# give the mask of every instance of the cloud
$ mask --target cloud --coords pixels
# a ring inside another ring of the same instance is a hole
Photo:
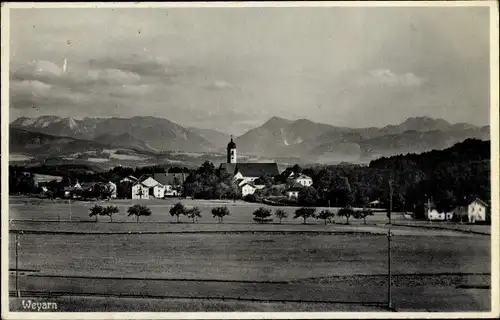
[[[169,61],[166,59],[159,58],[149,54],[130,54],[128,55],[122,55],[110,57],[105,57],[98,59],[90,59],[89,62],[90,68],[95,69],[115,69],[136,74],[140,76],[164,76],[170,74],[169,65]]]
[[[388,69],[376,69],[368,72],[368,75],[361,76],[358,80],[358,84],[362,86],[377,85],[402,86],[412,87],[413,86],[419,86],[423,83],[423,79],[418,77],[412,73],[397,74]]]
[[[219,80],[217,80],[205,86],[206,89],[213,90],[223,90],[232,89],[233,87],[234,86],[225,81]]]
[[[268,10],[253,8],[233,10],[223,9],[193,10],[189,9],[101,10],[50,9],[12,10],[10,60],[12,104],[18,115],[38,115],[24,106],[33,101],[45,112],[75,116],[115,116],[154,115],[187,125],[203,121],[205,127],[235,125],[235,130],[247,125],[241,121],[279,115],[291,118],[308,118],[344,126],[367,126],[397,123],[417,113],[458,122],[485,123],[489,118],[489,8],[393,8],[372,11],[365,8],[312,8]],[[65,57],[67,61],[66,73],[62,72]],[[241,110],[242,115],[233,114],[231,110]]]

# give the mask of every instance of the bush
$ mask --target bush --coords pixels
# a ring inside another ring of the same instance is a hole
[[[251,202],[253,203],[257,202],[257,199],[256,195],[252,194],[247,194],[249,195],[245,195],[243,198],[244,201]]]

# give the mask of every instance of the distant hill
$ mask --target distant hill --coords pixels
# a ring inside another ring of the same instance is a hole
[[[72,118],[62,118],[54,116],[43,116],[35,119],[23,117],[17,119],[10,124],[11,127],[58,136],[65,136],[77,139],[99,141],[98,139],[105,137],[107,141],[117,145],[120,144],[129,147],[131,146],[161,151],[170,150],[192,151],[197,152],[211,151],[215,150],[219,147],[192,130],[190,130],[166,119],[153,117],[111,118],[86,118],[81,120],[77,120]],[[120,143],[119,138],[125,138]],[[113,135],[118,139],[112,139]]]
[[[300,157],[303,163],[311,162],[331,164],[343,162],[365,162],[379,157],[414,152],[423,152],[435,149],[443,149],[451,146],[468,138],[490,140],[489,126],[479,127],[467,123],[451,124],[444,120],[425,117],[410,118],[397,125],[391,125],[380,128],[357,128],[337,127],[302,119],[295,121],[274,117],[260,127],[250,130],[235,140],[239,152],[261,156],[265,155],[269,157]]]
[[[117,147],[132,149],[140,151],[156,152],[159,150],[154,149],[147,143],[135,137],[128,133],[124,133],[119,135],[105,134],[94,138],[94,141],[112,146]]]
[[[393,168],[395,163],[400,163],[405,160],[415,163],[420,169],[427,168],[425,169],[434,170],[439,165],[449,165],[453,163],[472,163],[485,162],[489,163],[491,159],[490,145],[490,141],[484,141],[477,139],[465,139],[465,140],[450,147],[442,150],[434,150],[421,153],[411,153],[404,155],[400,155],[388,157],[384,157],[371,161],[369,166],[373,168],[385,169],[389,168]]]
[[[91,141],[76,139],[69,137],[49,135],[37,132],[32,132],[14,127],[9,128],[9,153],[20,153],[41,156],[45,156],[66,154],[83,152],[101,150],[107,147],[107,145]]]
[[[428,117],[419,117],[409,118],[397,125],[390,125],[380,128],[375,127],[361,128],[338,127],[303,119],[293,120],[277,117],[273,117],[258,127],[250,130],[235,139],[239,155],[279,160],[298,159],[298,163],[336,164],[341,162],[364,163],[380,157],[400,154],[423,152],[436,149],[444,149],[469,138],[484,140],[490,140],[490,126],[480,127],[465,123],[452,124],[442,119],[435,119]],[[11,123],[11,128],[86,141],[70,146],[62,146],[63,149],[83,152],[88,146],[103,145],[109,147],[129,149],[151,154],[164,154],[171,151],[204,154],[215,152],[224,152],[230,135],[215,130],[184,127],[168,120],[154,117],[110,118],[87,118],[79,120],[54,116],[42,116],[37,118],[21,117]],[[49,146],[47,150],[56,150],[57,147]],[[17,148],[24,149],[19,142]]]
[[[203,129],[191,127],[188,127],[187,129],[202,137],[208,141],[218,150],[225,150],[228,142],[230,138],[230,135],[216,130],[210,129]]]

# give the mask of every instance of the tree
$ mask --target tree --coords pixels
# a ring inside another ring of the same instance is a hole
[[[145,206],[137,204],[128,208],[128,216],[132,216],[135,215],[137,219],[137,222],[139,222],[139,217],[142,216],[150,216],[151,214],[151,209],[146,206]]]
[[[275,217],[279,219],[280,224],[282,223],[282,219],[286,219],[288,216],[288,215],[285,211],[281,209],[277,209],[275,212]]]
[[[354,211],[353,215],[355,219],[363,219],[364,221],[365,226],[366,224],[366,218],[369,216],[373,216],[373,213],[371,209],[363,208],[365,209],[359,210]]]
[[[132,188],[133,184],[131,182],[125,181],[117,184],[117,197],[123,199],[128,199],[132,198]]]
[[[317,216],[316,218],[319,219],[323,219],[326,225],[328,220],[335,216],[336,215],[332,212],[328,210],[322,210]]]
[[[253,214],[254,216],[253,220],[257,222],[262,224],[265,223],[270,222],[272,221],[271,214],[271,210],[261,207],[259,209],[255,210]]]
[[[98,220],[98,216],[100,215],[103,215],[103,210],[105,209],[101,206],[97,204],[90,208],[89,218],[90,217],[95,217],[95,222],[99,221]]]
[[[172,217],[176,215],[177,223],[181,222],[180,221],[179,217],[182,215],[186,215],[187,212],[185,207],[181,202],[177,202],[169,211]]]
[[[211,211],[214,218],[218,218],[218,222],[221,223],[223,223],[223,218],[226,216],[230,215],[230,212],[228,208],[226,207],[215,207]]]
[[[319,199],[318,192],[312,187],[303,187],[300,191],[298,196],[298,200],[301,205],[306,206],[312,206],[317,205],[317,203]]]
[[[341,217],[345,217],[346,219],[346,224],[349,224],[349,217],[353,216],[354,212],[354,210],[350,207],[346,207],[342,208],[338,211],[337,216]]]
[[[298,218],[300,217],[304,219],[304,224],[306,224],[307,217],[308,218],[314,218],[316,209],[315,208],[311,208],[303,207],[304,208],[297,209],[295,212],[294,219]]]
[[[344,185],[346,197],[346,204],[350,206],[354,203],[354,195],[352,191],[351,186],[347,177],[344,177]]]
[[[292,166],[291,170],[296,174],[300,174],[302,173],[302,169],[298,164],[294,164],[296,165]]]
[[[253,182],[257,185],[265,185],[267,189],[268,188],[272,186],[274,182],[274,178],[270,176],[266,175],[260,177],[256,180]]]
[[[198,207],[192,207],[194,208],[187,209],[186,212],[187,217],[191,218],[193,222],[194,223],[195,223],[195,219],[201,218],[201,212]]]
[[[110,217],[110,222],[112,222],[112,215],[119,212],[119,210],[117,206],[106,206],[108,207],[104,207],[101,213],[101,215],[105,215]]]

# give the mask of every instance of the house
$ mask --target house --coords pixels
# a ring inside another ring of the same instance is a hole
[[[297,183],[290,187],[286,192],[287,195],[289,199],[298,199],[300,191],[305,187],[301,184]]]
[[[222,169],[233,175],[233,181],[241,180],[245,182],[253,182],[261,177],[267,176],[274,177],[280,174],[279,173],[277,163],[240,163],[232,164],[224,163],[219,167]]]
[[[111,195],[110,197],[114,199],[117,197],[117,185],[114,183],[110,181],[107,182],[107,187],[108,187],[111,193]]]
[[[183,185],[185,181],[185,173],[153,173],[153,178],[161,184],[164,188],[164,196],[178,196],[182,193]]]
[[[241,193],[242,197],[244,197],[248,195],[254,194],[257,189],[255,187],[251,182],[244,182],[244,183],[241,187]]]
[[[298,174],[293,174],[287,178],[287,181],[289,185],[299,184],[305,187],[309,187],[312,186],[313,182],[312,178],[306,175],[302,174],[296,175]]]
[[[149,199],[149,188],[141,183],[139,182],[138,182],[132,186],[132,199]]]
[[[371,201],[369,204],[370,207],[378,207],[376,208],[380,207],[381,203],[379,200],[373,200],[375,201]]]
[[[467,211],[468,221],[471,223],[479,222],[483,222],[487,221],[489,212],[488,211],[489,207],[487,203],[478,198],[477,198],[471,202],[467,207]]]
[[[124,183],[127,182],[131,183],[135,183],[139,180],[137,178],[131,175],[130,175],[126,177],[121,180],[120,179],[120,183]]]
[[[441,212],[439,212],[434,208],[432,209],[428,209],[426,212],[426,218],[429,220],[433,220],[444,221],[446,218],[446,214]]]
[[[151,196],[157,198],[164,198],[164,187],[159,182],[154,179],[149,175],[142,175],[138,180],[132,187],[132,199],[149,199]]]
[[[465,222],[468,221],[468,207],[466,206],[456,206],[458,207],[454,208],[452,212],[454,217],[459,221],[461,222]]]

